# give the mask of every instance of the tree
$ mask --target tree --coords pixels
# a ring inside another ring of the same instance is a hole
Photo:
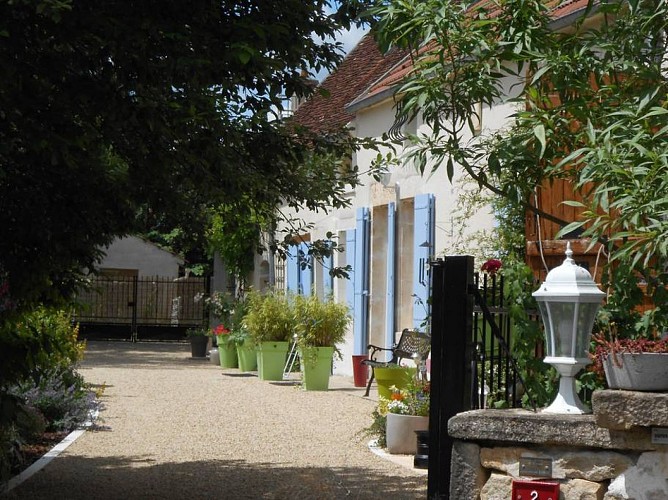
[[[617,1],[587,5],[583,15],[568,31],[555,31],[551,25],[551,15],[544,3],[536,0],[507,0],[478,3],[470,7],[459,2],[431,1],[381,2],[372,12],[379,20],[379,35],[386,46],[396,44],[412,49],[414,69],[397,92],[403,103],[401,114],[411,116],[420,113],[432,128],[432,134],[417,138],[408,156],[423,169],[445,167],[451,177],[455,163],[460,165],[483,186],[504,197],[529,205],[529,196],[540,183],[553,178],[570,178],[586,197],[578,221],[560,221],[565,232],[584,227],[584,234],[610,243],[612,259],[633,255],[633,261],[647,264],[651,259],[668,257],[668,197],[663,195],[668,182],[668,130],[666,126],[668,82],[666,74],[668,10],[665,0]],[[516,102],[516,110],[507,127],[483,137],[470,139],[479,103],[490,106],[503,102]],[[596,28],[584,23],[586,18],[594,18]],[[511,91],[505,86],[514,81]]]
[[[611,260],[627,260],[639,271],[648,266],[652,268],[651,282],[665,282],[664,265],[668,256],[668,166],[668,77],[665,69],[668,58],[668,5],[665,0],[615,1],[595,5],[591,1],[581,18],[566,31],[556,31],[551,25],[551,15],[544,3],[536,0],[507,0],[477,3],[472,8],[458,2],[432,1],[381,2],[372,12],[379,20],[379,35],[386,46],[396,44],[412,49],[414,69],[397,92],[403,103],[400,113],[410,117],[420,113],[431,128],[432,133],[416,138],[407,156],[421,168],[446,168],[450,177],[457,163],[484,188],[537,212],[529,197],[540,184],[558,178],[571,180],[585,200],[570,203],[580,208],[577,220],[557,220],[563,227],[561,235],[578,228],[594,242],[605,241]],[[479,102],[489,106],[505,102],[516,103],[507,126],[480,137],[471,137]]]
[[[461,167],[471,178],[503,200],[504,213],[512,219],[529,209],[562,226],[561,235],[577,229],[593,243],[603,242],[610,261],[604,281],[611,295],[600,319],[602,329],[614,324],[627,328],[625,335],[654,335],[668,329],[667,293],[668,231],[668,72],[668,3],[664,0],[641,0],[580,3],[585,12],[567,29],[556,31],[547,3],[537,0],[506,0],[465,3],[442,0],[379,1],[371,12],[377,21],[379,38],[385,46],[398,45],[411,50],[413,68],[395,93],[400,100],[399,121],[421,115],[431,131],[414,137],[406,157],[422,170],[445,168],[452,179],[456,165]],[[536,374],[541,370],[532,360],[534,345],[541,334],[516,307],[530,304],[531,285],[521,254],[513,256],[520,263],[511,267],[504,265],[516,329],[521,331],[513,348],[526,372]],[[539,210],[532,202],[534,191],[554,179],[569,179],[583,200],[568,202],[579,209],[575,220],[561,220]],[[479,105],[512,104],[514,111],[503,128],[475,133]],[[644,295],[628,289],[637,286],[644,281],[656,307],[641,315],[634,310]],[[540,397],[542,381],[533,378],[531,390]]]
[[[332,2],[319,0],[187,2],[106,2],[94,4],[75,0],[21,0],[0,2],[0,185],[0,285],[7,287],[5,313],[67,297],[77,288],[82,271],[93,268],[102,248],[115,237],[144,227],[136,216],[139,207],[157,221],[178,221],[178,213],[192,213],[194,207],[255,203],[265,206],[279,202],[321,208],[343,202],[341,186],[350,180],[335,178],[333,184],[320,181],[307,159],[321,151],[335,156],[353,146],[345,134],[303,137],[276,119],[286,95],[306,96],[312,90],[302,72],[333,68],[342,55],[339,46],[328,38],[351,23],[362,3],[357,1]]]

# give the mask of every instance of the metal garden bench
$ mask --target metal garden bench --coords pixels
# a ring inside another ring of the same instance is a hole
[[[417,358],[424,362],[427,358],[429,354],[431,346],[431,338],[429,334],[415,330],[408,329],[404,329],[398,343],[391,348],[384,348],[369,344],[367,348],[371,351],[368,359],[363,360],[362,364],[372,367],[372,373],[366,388],[365,396],[369,395],[371,385],[375,377],[374,368],[379,367],[387,367],[393,365],[398,365],[402,359],[408,359],[415,360]],[[392,351],[392,357],[388,362],[376,360],[376,355],[381,351]]]

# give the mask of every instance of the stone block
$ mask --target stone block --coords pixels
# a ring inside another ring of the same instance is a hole
[[[668,427],[668,393],[654,393],[620,390],[602,390],[593,392],[592,404],[595,420],[599,426],[615,430],[627,430],[636,427]]]
[[[635,455],[626,455],[619,453],[607,451],[594,452],[590,451],[573,451],[558,454],[553,463],[553,471],[554,477],[567,478],[577,478],[593,482],[613,479],[630,467],[634,465],[634,461]]]
[[[493,473],[484,485],[480,494],[480,500],[507,500],[511,498],[512,492],[512,478],[509,476]],[[458,498],[456,497],[451,497],[452,498]]]
[[[560,498],[567,500],[603,500],[606,490],[605,485],[597,482],[589,481],[582,479],[573,479],[565,482],[560,485]]]
[[[668,498],[668,454],[659,452],[649,452],[641,454],[636,464],[611,482],[606,496],[606,500],[621,498],[628,499],[663,499]]]
[[[477,444],[458,441],[453,442],[451,461],[451,467],[450,498],[466,500],[477,500],[484,485],[487,479],[488,474],[481,465],[480,458],[480,448]]]
[[[494,448],[482,448],[480,454],[480,460],[484,468],[491,469],[502,472],[513,477],[519,477],[519,460],[521,456],[530,456],[530,452],[527,448],[507,447],[496,447]]]
[[[622,431],[603,428],[597,425],[593,415],[567,415],[536,413],[527,410],[513,409],[501,410],[485,409],[464,412],[452,417],[448,423],[448,433],[452,438],[470,441],[487,441],[499,443],[510,443],[520,446],[527,444],[549,445],[588,448],[601,448],[605,449],[649,451],[658,448],[651,443],[651,433],[649,428],[634,428],[627,431]]]
[[[610,451],[570,450],[538,448],[496,447],[498,448],[481,448],[480,459],[483,467],[503,472],[514,477],[520,476],[519,463],[521,457],[547,458],[552,460],[552,477],[557,479],[574,478],[584,479],[590,481],[602,481],[615,478],[635,463],[636,454],[628,455]]]

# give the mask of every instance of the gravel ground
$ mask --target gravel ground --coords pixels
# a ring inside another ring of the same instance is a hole
[[[116,343],[90,342],[81,370],[88,383],[104,385],[100,429],[87,432],[45,468],[9,493],[8,498],[19,499],[216,499],[405,499],[426,498],[427,477],[423,472],[396,464],[372,453],[361,431],[370,424],[375,401],[361,397],[364,389],[355,388],[347,377],[332,377],[331,390],[324,392],[307,392],[292,383],[260,381],[255,374],[243,374],[236,370],[223,370],[207,361],[193,359],[186,344]]]

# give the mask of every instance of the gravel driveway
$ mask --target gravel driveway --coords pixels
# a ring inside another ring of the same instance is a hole
[[[423,472],[399,465],[373,454],[367,447],[368,438],[359,433],[370,424],[375,402],[361,397],[364,389],[354,388],[346,377],[332,377],[332,388],[326,392],[307,392],[291,383],[260,381],[255,374],[243,374],[236,370],[223,370],[209,362],[190,358],[189,345],[179,344],[90,342],[81,370],[88,382],[105,386],[99,430],[87,432],[42,470],[9,493],[9,498],[42,499],[293,499],[410,499],[426,497],[427,476]]]

